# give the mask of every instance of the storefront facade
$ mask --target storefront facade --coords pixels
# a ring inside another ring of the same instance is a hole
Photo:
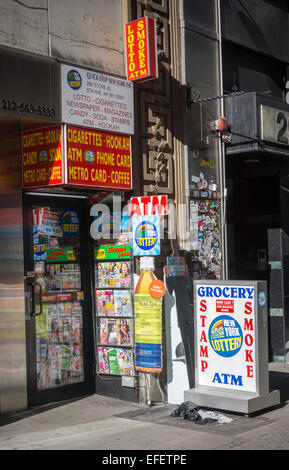
[[[172,75],[178,73],[170,36],[169,17],[178,26],[178,10],[174,2],[147,5],[142,2],[113,1],[88,3],[79,6],[76,1],[68,12],[63,2],[36,2],[32,8],[7,2],[1,7],[6,20],[5,31],[1,38],[1,71],[4,78],[1,105],[1,258],[1,338],[1,413],[95,392],[135,401],[146,401],[149,393],[152,400],[159,400],[163,392],[157,376],[143,373],[144,359],[139,358],[139,371],[135,371],[133,308],[129,301],[134,288],[133,273],[140,274],[139,258],[134,259],[126,240],[111,237],[104,243],[98,236],[99,229],[111,231],[115,222],[110,217],[124,207],[132,196],[159,195],[175,202],[175,178],[173,174],[175,149],[181,145],[173,130],[176,119],[171,108],[171,98],[176,102],[180,94]],[[147,15],[156,20],[158,56],[158,79],[134,86],[126,80],[124,26],[130,21]],[[154,300],[159,317],[157,326],[160,344],[164,335],[160,301]],[[99,225],[97,204],[105,205],[111,212]],[[163,258],[155,257],[155,265],[151,272],[162,273]],[[147,340],[141,333],[138,338],[140,346]],[[110,270],[119,269],[112,279]],[[40,27],[36,33],[33,21]],[[114,197],[119,205],[115,210]],[[112,335],[109,341],[108,328]]]
[[[276,286],[285,272],[279,269],[281,259],[268,251],[267,229],[287,230],[287,110],[285,85],[289,55],[284,43],[280,50],[265,20],[266,15],[283,24],[279,31],[287,34],[288,13],[282,0],[276,8],[267,4],[263,15],[256,2],[247,2],[241,13],[236,3],[234,13],[221,1],[131,1],[121,0],[72,2],[68,12],[65,1],[35,1],[32,8],[6,0],[1,7],[5,21],[0,38],[2,88],[0,109],[1,239],[1,287],[0,328],[1,336],[0,413],[94,392],[134,401],[159,402],[168,400],[170,386],[187,387],[193,382],[193,339],[192,281],[199,279],[265,279],[270,283],[272,360],[286,360],[286,295],[276,296]],[[128,55],[125,50],[126,24],[147,17],[154,21],[157,65],[150,80],[139,81],[127,80]],[[159,243],[143,240],[134,248],[125,234],[126,219],[119,215],[131,200],[135,211],[132,227],[140,235],[138,218],[148,208],[146,228],[158,228],[157,216],[164,216],[164,237]],[[155,277],[166,284],[169,299],[159,303],[160,285],[156,285],[152,302],[153,321],[144,329],[144,277],[152,281]],[[180,258],[189,269],[188,283],[166,280],[166,267]],[[143,261],[142,245],[154,243],[149,253],[154,261]],[[242,14],[247,18],[255,15],[257,24],[241,22]],[[226,117],[228,126],[220,127],[219,117]],[[185,316],[179,317],[184,299],[185,292]],[[169,221],[168,207],[173,208],[174,218]],[[266,196],[266,210],[258,194]],[[180,361],[184,354],[190,371]],[[263,37],[270,38],[271,51]],[[179,310],[172,314],[173,301]],[[232,59],[240,57],[241,65]],[[153,335],[148,334],[154,322]],[[106,217],[98,218],[101,210]],[[98,236],[104,231],[107,238]]]

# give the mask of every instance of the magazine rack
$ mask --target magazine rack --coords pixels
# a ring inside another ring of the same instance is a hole
[[[101,245],[95,248],[95,280],[96,312],[97,374],[125,376],[135,376],[134,341],[133,277],[133,269],[130,245]]]

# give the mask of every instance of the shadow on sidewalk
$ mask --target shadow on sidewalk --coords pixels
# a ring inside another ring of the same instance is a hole
[[[69,400],[61,401],[47,404],[31,408],[27,410],[21,410],[0,416],[0,427],[16,422],[23,419],[28,418],[53,409],[81,400],[87,397],[87,395],[85,396],[77,397]]]
[[[280,390],[280,400],[281,402],[279,406],[283,406],[288,402],[289,398],[289,370],[288,372],[276,371],[269,371],[269,384],[270,390]]]

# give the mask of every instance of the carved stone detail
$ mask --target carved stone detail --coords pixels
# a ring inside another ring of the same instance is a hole
[[[136,112],[139,116],[138,124],[139,128],[136,131],[138,142],[134,141],[137,152],[141,157],[142,165],[139,169],[141,174],[140,188],[135,188],[136,192],[144,194],[151,194],[160,193],[167,194],[174,198],[174,152],[172,134],[172,118],[171,99],[172,89],[171,82],[170,51],[169,0],[136,0],[137,17],[149,16],[155,18],[157,23],[157,39],[159,74],[159,78],[136,85]]]

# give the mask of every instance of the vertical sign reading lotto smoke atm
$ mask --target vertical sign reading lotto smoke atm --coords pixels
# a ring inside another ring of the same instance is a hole
[[[127,79],[130,81],[142,81],[157,78],[158,74],[157,48],[156,37],[156,19],[145,17],[126,24],[126,50],[127,72]]]

